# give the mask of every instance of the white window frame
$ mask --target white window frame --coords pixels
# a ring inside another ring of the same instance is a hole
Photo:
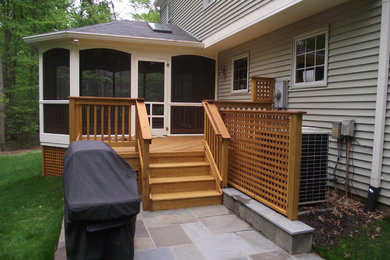
[[[293,42],[292,73],[292,84],[293,88],[319,87],[323,87],[327,86],[328,68],[328,51],[329,53],[328,42],[329,29],[327,26],[326,28],[322,28],[320,29],[307,34],[302,35],[294,38]],[[296,45],[297,41],[304,40],[315,36],[322,35],[320,34],[325,34],[325,47],[324,52],[325,50],[324,65],[324,79],[320,81],[302,82],[300,82],[296,83]]]
[[[203,0],[203,8],[205,9],[210,6],[210,5],[216,1],[217,0]]]
[[[249,53],[246,53],[233,57],[232,61],[232,65],[231,86],[231,92],[234,93],[248,93],[249,89]],[[245,58],[247,59],[247,71],[246,75],[247,81],[246,87],[245,89],[241,89],[235,90],[234,87],[234,62],[237,60],[242,59]]]
[[[167,15],[167,23],[171,23],[172,19],[172,1],[170,0],[167,3],[167,9],[166,7]]]

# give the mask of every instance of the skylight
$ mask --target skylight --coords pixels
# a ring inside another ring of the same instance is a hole
[[[148,25],[153,31],[157,32],[172,33],[172,31],[166,24],[154,23],[149,22]]]

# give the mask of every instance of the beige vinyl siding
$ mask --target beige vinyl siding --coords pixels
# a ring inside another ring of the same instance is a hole
[[[382,171],[381,187],[382,187],[380,193],[382,196],[380,197],[380,201],[389,204],[388,202],[390,195],[390,70],[389,73],[389,79],[388,77],[389,83],[388,87],[387,104],[387,109],[385,125],[384,148],[383,154]],[[386,200],[387,201],[382,201],[382,200]]]
[[[167,18],[168,20],[167,13],[167,7],[165,4],[165,6],[161,8],[160,13],[160,23],[166,23],[168,22]]]
[[[272,0],[231,0],[227,1],[223,0],[216,0],[206,8],[203,8],[203,0],[172,0],[172,23],[179,26],[198,39],[202,40],[222,29],[241,18],[259,8],[263,5]]]
[[[377,81],[381,10],[381,0],[376,1],[352,1],[326,11],[220,53],[219,58],[219,69],[224,69],[227,75],[219,77],[217,95],[218,99],[233,100],[250,100],[250,93],[235,95],[231,90],[231,61],[234,56],[244,52],[249,52],[249,76],[255,76],[270,77],[289,81],[289,88],[288,109],[293,110],[302,110],[308,112],[304,117],[304,126],[318,127],[331,130],[331,122],[352,119],[356,121],[355,137],[350,158],[350,173],[352,191],[366,197],[370,181],[374,124]],[[326,87],[291,88],[291,80],[294,38],[327,27],[329,31],[328,46],[328,74]],[[380,201],[390,205],[390,104],[388,104],[386,138],[384,159],[382,188]],[[341,157],[336,171],[339,187],[343,186],[346,166],[345,142],[341,147]],[[329,160],[329,173],[333,173],[337,157],[337,144],[334,139],[330,139]]]

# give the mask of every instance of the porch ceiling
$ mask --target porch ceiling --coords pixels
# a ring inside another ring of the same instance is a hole
[[[328,0],[324,1],[312,0],[273,0],[262,7],[241,19],[233,23],[202,41],[204,42],[205,48],[214,51],[222,51],[248,41],[275,30],[313,15],[328,9],[349,1],[350,0]]]

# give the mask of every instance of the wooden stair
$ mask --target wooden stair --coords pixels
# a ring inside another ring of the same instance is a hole
[[[149,170],[150,174],[150,192],[151,210],[158,210],[182,208],[221,204],[222,202],[222,192],[218,189],[215,178],[210,174],[210,164],[206,162],[204,152],[169,152],[167,153],[151,153]]]

